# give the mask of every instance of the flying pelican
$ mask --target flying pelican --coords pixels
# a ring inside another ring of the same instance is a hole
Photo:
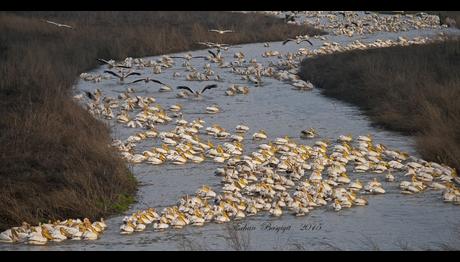
[[[196,96],[200,96],[202,94],[208,89],[216,88],[217,86],[217,84],[211,84],[213,85],[208,85],[204,87],[201,91],[194,91],[188,87],[186,86],[178,86],[177,89],[183,89],[187,90]]]
[[[198,42],[198,44],[207,46],[209,48],[225,49],[224,50],[228,49],[229,44],[223,44],[208,42]]]
[[[164,85],[167,85],[158,80],[147,77],[146,78],[138,79],[130,83],[136,83],[142,81],[144,81],[146,83],[151,82],[149,81]]]
[[[299,44],[304,41],[306,41],[311,45],[313,46],[312,42],[307,39],[294,39],[290,38],[284,41],[283,42],[282,44],[284,45],[290,41],[294,41],[298,44]]]
[[[231,30],[224,30],[212,29],[208,31],[211,32],[215,32],[222,35],[223,34],[228,33],[232,33],[235,31]]]
[[[121,75],[118,74],[112,71],[106,70],[105,69],[104,73],[108,73],[118,78],[119,78],[120,82],[123,82],[125,78],[126,78],[132,75],[141,75],[140,73],[136,72],[131,72],[127,74],[122,73]]]
[[[109,67],[110,68],[115,67],[128,68],[132,68],[124,65],[116,65],[114,60],[110,60],[108,61],[104,59],[97,58],[97,62],[98,60],[99,62],[107,64]]]
[[[97,100],[95,96],[90,92],[89,91],[85,91],[85,93],[89,99],[93,100]]]
[[[179,58],[187,60],[190,60],[194,58],[201,58],[205,59],[208,57],[204,56],[193,56],[190,54],[188,54],[184,56],[172,56],[169,58]]]
[[[98,89],[97,88],[94,94],[88,91],[85,91],[86,96],[90,99],[97,102],[100,98],[102,94],[100,90]]]
[[[74,28],[70,26],[69,25],[57,23],[52,21],[47,20],[43,20],[46,22],[50,24],[52,24],[59,27],[64,27],[72,29]]]
[[[217,54],[213,52],[210,50],[207,51],[216,59],[220,58],[220,49],[217,49]]]

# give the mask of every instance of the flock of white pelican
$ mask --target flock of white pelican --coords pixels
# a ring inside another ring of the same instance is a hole
[[[361,50],[373,48],[379,48],[395,46],[405,46],[417,44],[423,44],[437,40],[426,37],[415,37],[411,39],[401,36],[397,40],[387,39],[389,40],[375,39],[374,41],[365,43],[359,40],[355,40],[347,44],[342,44],[332,41],[323,41],[320,46],[314,49],[303,47],[298,48],[296,52],[288,52],[284,54],[276,50],[267,50],[262,52],[261,57],[273,57],[278,58],[278,62],[271,62],[265,66],[254,58],[248,60],[243,52],[238,52],[234,53],[232,61],[226,61],[219,51],[217,55],[202,56],[198,57],[210,61],[203,66],[203,71],[196,68],[190,61],[193,57],[190,53],[183,57],[175,57],[186,59],[181,65],[188,72],[185,76],[185,81],[196,81],[201,82],[206,81],[223,82],[222,78],[216,71],[211,68],[211,64],[216,64],[218,69],[230,69],[233,74],[241,75],[241,79],[247,81],[248,85],[263,86],[263,77],[267,77],[289,82],[295,90],[311,90],[315,88],[311,82],[301,80],[297,73],[298,67],[300,62],[303,58],[354,50]],[[155,61],[138,58],[127,58],[122,62],[117,64],[112,60],[107,64],[118,72],[105,70],[103,74],[99,74],[81,73],[80,78],[86,81],[99,82],[111,79],[111,75],[117,77],[122,85],[126,78],[133,75],[140,75],[140,73],[131,70],[140,70],[150,66],[155,74],[161,74],[164,70],[172,68],[177,65],[176,61],[170,56],[165,56]],[[176,94],[177,97],[186,98],[200,96],[206,90],[217,87],[217,84],[210,84],[205,86],[201,91],[195,91],[189,87],[185,86],[180,86],[176,88],[184,90]],[[168,84],[150,77],[145,77],[129,83],[131,84],[143,81],[146,83],[153,82],[160,85],[159,91],[166,92],[173,91],[173,88]],[[231,96],[240,93],[247,94],[249,91],[249,86],[242,86],[238,88],[232,83],[224,94]],[[173,74],[174,79],[179,79],[184,77],[178,71]],[[311,41],[324,39],[324,36],[313,36]],[[438,40],[444,39],[447,36],[440,32]],[[295,39],[306,39],[309,41],[305,36],[299,36]]]
[[[103,219],[91,223],[89,219],[86,218],[82,220],[78,219],[69,219],[62,221],[57,220],[57,221],[45,223],[41,223],[36,226],[32,226],[24,221],[21,226],[10,228],[5,231],[0,233],[0,242],[5,243],[24,243],[34,245],[43,245],[49,242],[61,242],[65,240],[97,240],[107,227],[106,223]]]
[[[266,11],[262,13],[270,15],[290,17],[288,23],[297,24],[301,25],[306,24],[328,31],[335,35],[345,35],[349,36],[358,35],[371,34],[377,32],[398,32],[419,29],[431,28],[436,29],[447,27],[447,25],[442,25],[439,16],[421,12],[416,14],[404,14],[398,13],[391,15],[381,15],[375,12],[341,11],[301,11],[287,14],[279,11]]]
[[[318,135],[314,127],[299,131],[302,143],[291,137],[274,137],[264,130],[254,130],[250,135],[250,125],[241,123],[232,130],[227,130],[218,124],[207,126],[205,121],[200,118],[187,120],[183,105],[175,104],[168,107],[159,103],[153,95],[138,95],[136,89],[139,85],[147,85],[151,82],[158,84],[160,92],[171,92],[175,89],[154,77],[174,68],[180,68],[186,75],[175,71],[172,78],[188,81],[214,81],[200,89],[177,85],[176,98],[200,98],[205,91],[220,87],[223,80],[216,70],[226,70],[241,77],[248,85],[232,83],[224,92],[225,96],[248,95],[251,88],[264,86],[264,78],[270,78],[289,83],[295,90],[313,90],[312,82],[301,80],[297,74],[298,65],[303,58],[351,50],[420,44],[430,41],[428,37],[416,37],[412,39],[401,37],[396,40],[377,40],[366,43],[357,40],[345,45],[326,40],[326,36],[298,36],[282,42],[282,46],[293,44],[300,45],[296,52],[283,52],[271,49],[270,43],[266,43],[260,56],[275,58],[266,65],[242,52],[236,52],[232,55],[222,55],[229,50],[229,45],[206,42],[199,43],[217,51],[208,50],[209,56],[194,56],[190,53],[183,56],[163,56],[154,60],[127,57],[124,61],[97,59],[109,68],[102,74],[81,73],[80,79],[96,83],[111,81],[115,77],[121,85],[130,75],[142,77],[127,84],[126,91],[115,97],[105,96],[100,88],[77,95],[73,98],[85,102],[88,110],[94,117],[111,120],[128,128],[135,128],[136,132],[123,140],[114,140],[112,144],[126,161],[132,164],[157,165],[171,164],[176,165],[196,164],[213,162],[219,165],[214,174],[222,178],[221,188],[212,188],[205,184],[192,195],[183,196],[176,204],[159,210],[153,207],[138,211],[123,218],[120,228],[121,235],[145,230],[150,224],[155,231],[170,228],[181,228],[187,225],[201,226],[208,222],[223,223],[266,212],[273,216],[281,216],[288,213],[297,216],[305,216],[314,209],[324,207],[337,211],[348,208],[367,205],[370,196],[387,192],[381,182],[398,183],[402,194],[414,194],[430,190],[438,190],[442,201],[460,205],[460,179],[454,169],[446,165],[427,161],[374,142],[371,135],[361,136],[342,135],[332,140],[311,140]],[[435,19],[426,15],[405,17],[401,15],[381,17],[372,13],[357,17],[353,12],[334,13],[328,12],[305,12],[306,17],[330,20],[326,28],[338,34],[348,35],[370,33],[376,31],[404,31],[412,27],[419,28],[434,26]],[[1,233],[1,241],[10,243],[27,241],[32,244],[40,244],[61,239],[96,239],[106,226],[103,221],[91,223],[86,219],[42,224],[36,227],[24,224]],[[212,104],[202,109],[206,114],[217,114],[222,111],[219,105]],[[148,140],[157,144],[147,150],[136,150],[138,144]],[[244,148],[247,141],[258,143],[257,150],[250,152]],[[194,58],[207,60],[201,70],[195,67]],[[217,34],[235,33],[231,30],[212,29]],[[134,70],[151,70],[152,76],[146,76]],[[160,126],[171,126],[169,130],[159,131]],[[310,43],[308,47],[302,46],[304,42]],[[289,21],[296,22],[295,15]]]
[[[155,231],[170,228],[181,228],[187,225],[201,226],[208,222],[222,223],[245,218],[265,211],[274,216],[290,213],[296,216],[304,216],[314,209],[324,206],[339,211],[344,208],[367,205],[369,196],[386,193],[380,181],[398,183],[402,194],[414,194],[429,190],[438,190],[443,201],[460,205],[460,180],[455,170],[446,165],[426,161],[397,150],[388,149],[385,145],[375,143],[370,135],[353,138],[349,135],[341,135],[334,141],[318,140],[312,146],[300,143],[289,137],[279,137],[267,142],[268,135],[263,129],[253,133],[252,140],[261,141],[256,151],[245,154],[244,139],[250,128],[243,124],[236,126],[233,135],[218,125],[204,127],[204,120],[198,119],[188,122],[182,119],[176,121],[175,128],[170,132],[162,132],[157,134],[156,138],[162,140],[162,146],[137,154],[131,154],[126,151],[135,147],[135,143],[148,138],[146,134],[130,137],[125,141],[116,141],[115,144],[132,163],[143,163],[158,165],[168,163],[179,165],[209,161],[224,164],[215,170],[215,175],[222,177],[222,187],[214,189],[205,184],[193,195],[183,196],[175,205],[164,208],[160,211],[153,208],[142,210],[125,217],[120,228],[121,234],[128,234],[146,229],[150,223]],[[308,138],[312,138],[317,134],[314,129],[301,131]],[[223,142],[217,145],[199,136],[210,136]]]

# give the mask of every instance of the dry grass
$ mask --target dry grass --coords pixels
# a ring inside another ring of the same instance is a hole
[[[460,169],[460,94],[460,41],[455,38],[443,43],[433,43],[420,46],[396,47],[350,52],[319,57],[303,60],[300,74],[302,78],[310,80],[323,90],[323,94],[338,99],[357,105],[368,115],[374,123],[393,130],[416,136],[417,147],[422,156],[426,159],[446,163]]]
[[[455,26],[458,28],[460,28],[460,11],[430,11],[427,13],[435,14],[439,16],[442,23],[446,23],[447,22],[446,19],[449,18],[453,19],[455,22]]]
[[[90,116],[84,109],[71,100],[71,87],[76,81],[78,74],[97,66],[96,58],[115,59],[152,55],[202,48],[195,43],[201,41],[223,41],[227,43],[239,43],[278,40],[302,33],[321,33],[315,29],[284,24],[281,20],[266,16],[216,12],[0,12],[0,110],[2,114],[0,121],[0,180],[0,230],[24,221],[35,223],[45,219],[62,219],[68,217],[88,217],[94,219],[119,211],[127,207],[136,189],[136,182],[122,160],[108,145],[111,141],[108,127]],[[232,28],[238,32],[220,37],[206,31],[214,27]],[[58,28],[41,20],[46,19],[72,25],[75,29]]]

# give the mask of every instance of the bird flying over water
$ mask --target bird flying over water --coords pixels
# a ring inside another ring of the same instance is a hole
[[[104,73],[107,73],[112,75],[120,79],[120,81],[124,81],[124,79],[132,75],[141,75],[140,73],[136,72],[131,72],[127,74],[123,73],[120,75],[112,71],[106,70],[105,69]]]
[[[158,80],[147,77],[146,78],[138,79],[130,83],[136,83],[142,81],[144,81],[146,83],[151,82],[153,82],[164,85],[167,85],[162,82]]]
[[[219,34],[232,33],[235,31],[231,30],[224,30],[212,29],[208,31],[210,32],[214,32]]]
[[[126,68],[132,68],[124,65],[119,65],[115,64],[115,61],[114,60],[110,60],[108,61],[104,59],[97,58],[97,62],[98,61],[105,64],[109,65],[109,68],[115,67]]]
[[[62,24],[47,20],[43,20],[47,23],[52,24],[59,27],[64,27],[72,29],[74,28],[69,25],[63,24]]]
[[[182,89],[186,90],[190,92],[196,96],[202,95],[201,94],[205,91],[209,89],[216,88],[217,86],[217,84],[211,84],[213,85],[208,85],[203,88],[202,90],[198,91],[193,91],[190,87],[184,86],[178,86],[177,89]]]
[[[178,58],[188,60],[190,60],[194,58],[201,58],[205,59],[208,57],[204,56],[193,56],[190,54],[188,54],[184,56],[170,56],[170,58]]]
[[[223,49],[228,48],[229,45],[227,44],[223,44],[208,42],[198,42],[198,44],[207,46],[208,48],[212,48]]]
[[[299,44],[304,41],[308,42],[309,44],[313,46],[312,42],[307,39],[295,39],[289,38],[291,39],[288,39],[284,41],[283,41],[282,45],[284,45],[289,42],[291,41],[295,41],[298,45]]]
[[[210,50],[207,51],[215,58],[219,58],[220,56],[220,49],[217,49],[217,54],[213,52]]]

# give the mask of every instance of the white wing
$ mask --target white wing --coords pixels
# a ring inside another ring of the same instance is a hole
[[[57,26],[59,27],[63,27],[72,28],[71,26],[63,24],[57,23],[52,21],[46,20],[46,22]]]
[[[46,20],[46,22],[54,25],[59,26],[59,24],[48,20]]]

